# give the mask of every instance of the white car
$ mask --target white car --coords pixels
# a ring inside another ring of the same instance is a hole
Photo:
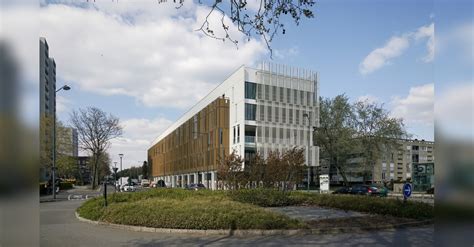
[[[141,182],[141,186],[144,187],[150,187],[150,181],[147,179],[142,179]]]
[[[121,190],[121,191],[126,192],[135,192],[136,190],[136,189],[133,185],[126,184],[122,185]]]

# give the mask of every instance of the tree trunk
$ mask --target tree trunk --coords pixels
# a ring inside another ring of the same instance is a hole
[[[345,173],[341,167],[337,166],[336,166],[339,172],[343,179],[343,182],[344,186],[348,186],[348,183]]]

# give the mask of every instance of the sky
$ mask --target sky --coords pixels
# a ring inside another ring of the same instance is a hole
[[[58,118],[67,124],[71,110],[93,106],[119,117],[124,130],[123,136],[112,141],[109,153],[113,161],[119,161],[118,154],[124,153],[123,167],[137,166],[147,159],[146,152],[152,141],[174,121],[241,65],[256,66],[263,61],[289,65],[317,71],[320,76],[320,96],[331,97],[345,93],[352,101],[367,100],[381,104],[395,117],[403,118],[409,132],[417,139],[434,140],[434,102],[441,102],[435,110],[444,116],[449,116],[442,124],[449,125],[452,118],[461,117],[472,123],[472,97],[474,90],[472,78],[474,25],[472,20],[473,4],[469,1],[459,1],[458,6],[449,1],[375,1],[361,0],[355,1],[325,0],[318,1],[314,8],[315,18],[302,20],[299,26],[289,23],[286,34],[277,36],[272,43],[273,57],[260,37],[252,37],[249,41],[230,24],[230,35],[239,41],[238,49],[231,43],[210,39],[197,31],[209,9],[193,1],[186,1],[182,8],[176,9],[172,2],[160,4],[152,0],[128,1],[98,0],[94,1],[42,1],[39,12],[41,36],[48,40],[51,55],[57,62],[57,85],[69,84],[73,90],[58,93]],[[210,18],[211,25],[218,25],[218,16]],[[472,130],[464,125],[456,129]],[[437,89],[435,98],[435,80]]]

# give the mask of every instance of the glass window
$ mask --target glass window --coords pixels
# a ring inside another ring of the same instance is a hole
[[[287,90],[287,103],[291,103],[291,92],[290,94],[291,90],[292,89],[287,88],[286,92]]]
[[[289,109],[289,124],[293,124],[293,109]]]
[[[272,101],[276,101],[277,93],[277,87],[273,86],[272,87]]]
[[[280,99],[279,100],[280,102],[284,102],[284,88],[280,87],[279,90]]]
[[[279,107],[275,107],[275,122],[277,122],[278,123],[280,119],[279,118]]]
[[[262,121],[266,120],[264,118],[265,114],[264,113],[264,105],[260,105],[259,110],[260,120]]]
[[[262,84],[257,84],[257,99],[262,99]]]
[[[295,105],[298,104],[298,97],[297,90],[295,89],[293,89],[293,102]]]
[[[265,85],[265,100],[269,100],[269,97],[270,89],[269,85]]]
[[[300,110],[296,110],[296,124],[299,125],[300,123]]]
[[[272,122],[272,108],[271,106],[267,106],[267,120],[268,122]]]
[[[254,104],[250,104],[246,103],[245,106],[245,120],[256,120],[256,105]]]
[[[245,98],[248,99],[256,99],[256,84],[254,83],[249,82],[245,82]]]
[[[282,108],[282,123],[286,123],[286,108]]]
[[[307,106],[310,106],[311,104],[311,92],[307,92],[307,99],[306,97],[307,101]]]

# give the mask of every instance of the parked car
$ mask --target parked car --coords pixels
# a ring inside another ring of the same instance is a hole
[[[150,181],[147,179],[142,179],[141,182],[141,186],[144,187],[150,187]]]
[[[202,184],[200,183],[196,184],[192,183],[194,184],[187,185],[186,188],[186,189],[191,190],[202,190],[207,188]]]
[[[339,188],[332,193],[333,194],[349,194],[351,190],[351,187],[346,186],[342,186],[344,187]]]
[[[377,192],[378,196],[383,197],[387,197],[388,195],[388,188],[384,186],[380,185],[371,185],[371,187],[375,187],[377,188]]]
[[[128,183],[123,185],[122,184],[121,191],[126,192],[135,192],[136,190],[135,185],[134,187],[133,183],[129,184]]]
[[[350,194],[357,195],[367,195],[372,196],[379,195],[378,188],[374,186],[364,185],[354,185],[351,187]]]

